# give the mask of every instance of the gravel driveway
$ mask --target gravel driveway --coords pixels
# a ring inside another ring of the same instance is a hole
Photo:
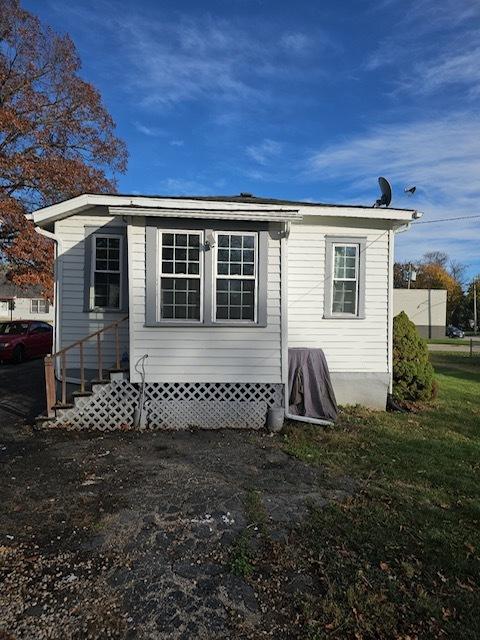
[[[4,411],[0,415],[1,510],[0,559],[0,638],[20,640],[107,638],[140,639],[301,638],[302,617],[296,607],[298,593],[312,589],[316,577],[289,558],[290,569],[274,576],[268,559],[281,552],[313,505],[321,508],[330,501],[343,500],[355,489],[348,478],[329,478],[323,469],[308,466],[285,454],[280,447],[281,437],[233,431],[84,434],[59,431],[35,432],[19,417]],[[22,401],[20,387],[27,377],[27,364],[17,370],[18,385],[10,381],[10,398],[18,398],[18,406],[31,412],[35,406],[35,389]],[[248,562],[254,555],[257,568],[254,576],[250,575]]]

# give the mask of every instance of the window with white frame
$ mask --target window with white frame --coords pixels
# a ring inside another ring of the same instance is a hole
[[[358,312],[359,270],[359,244],[351,244],[333,243],[333,267],[332,290],[332,314],[339,314],[356,316]]]
[[[93,236],[92,259],[91,300],[91,307],[101,309],[120,310],[122,302],[122,267],[123,237],[111,234],[106,235],[96,234]]]
[[[48,313],[48,301],[44,299],[32,299],[31,302],[31,313],[33,314],[37,314]]]
[[[216,239],[215,292],[214,300],[215,308],[214,317],[216,321],[226,321],[230,320],[256,322],[257,278],[257,256],[258,234],[237,232],[224,233],[218,232]]]
[[[203,267],[201,250],[203,233],[199,231],[163,231],[159,232],[159,274],[159,316],[161,320],[179,320],[202,321],[202,315]]]

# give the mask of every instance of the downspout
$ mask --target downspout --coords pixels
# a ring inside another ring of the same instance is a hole
[[[388,308],[388,313],[389,317],[388,322],[388,364],[390,380],[389,381],[389,394],[392,394],[393,390],[393,291],[394,287],[393,282],[394,252],[394,240],[395,234],[406,232],[411,228],[412,220],[406,223],[397,227],[393,227],[393,229],[389,231],[389,279],[391,277],[388,288],[389,293]],[[422,212],[415,210],[412,214],[413,220],[417,220],[423,216]]]
[[[313,418],[306,416],[301,416],[289,413],[289,400],[288,369],[288,243],[288,239],[290,232],[290,223],[287,222],[281,236],[281,340],[282,368],[282,376],[284,383],[284,414],[286,419],[313,424],[325,426],[332,426],[334,422],[324,419]]]
[[[39,234],[53,241],[55,245],[54,274],[53,273],[54,281],[54,344],[53,352],[60,350],[60,318],[59,289],[57,285],[59,272],[59,256],[63,254],[63,247],[61,238],[55,234],[46,230],[36,226],[35,231]],[[56,364],[56,377],[58,378],[59,373],[57,363]]]

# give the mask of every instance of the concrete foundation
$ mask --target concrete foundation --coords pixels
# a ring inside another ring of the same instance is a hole
[[[390,374],[386,373],[347,373],[331,372],[330,374],[338,405],[352,405],[359,404],[372,409],[385,410],[386,406],[387,395],[389,390]]]

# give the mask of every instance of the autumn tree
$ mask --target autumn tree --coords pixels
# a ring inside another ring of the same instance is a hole
[[[103,104],[97,90],[78,76],[81,64],[74,45],[69,35],[59,35],[50,28],[41,24],[37,17],[22,9],[18,0],[0,0],[0,243],[1,253],[9,268],[9,278],[20,285],[40,284],[45,292],[51,296],[53,247],[50,241],[37,234],[25,215],[37,207],[44,206],[87,192],[114,192],[116,188],[115,174],[125,171],[127,155],[124,143],[115,136],[115,124]]]

